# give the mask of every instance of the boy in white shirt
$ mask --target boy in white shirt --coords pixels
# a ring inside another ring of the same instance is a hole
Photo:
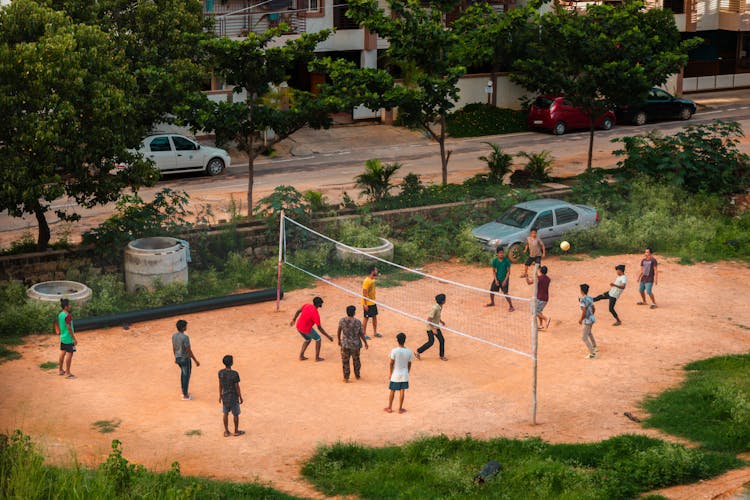
[[[621,326],[621,321],[615,309],[616,302],[622,292],[625,288],[627,283],[627,278],[625,275],[625,265],[621,264],[615,267],[617,274],[617,276],[614,282],[610,283],[611,289],[608,291],[593,298],[594,301],[609,299],[609,311],[616,320],[613,326]]]
[[[390,357],[390,380],[389,385],[390,393],[388,406],[383,410],[389,413],[393,411],[392,406],[396,390],[400,392],[399,407],[398,413],[404,413],[407,411],[403,407],[405,392],[408,387],[409,374],[413,357],[412,351],[404,346],[405,344],[406,336],[403,332],[396,335],[396,338],[399,346],[391,350]]]

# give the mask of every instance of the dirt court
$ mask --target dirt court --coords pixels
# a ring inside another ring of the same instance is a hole
[[[548,258],[551,300],[545,312],[553,318],[549,331],[540,332],[539,361],[538,425],[531,426],[531,360],[447,333],[446,363],[438,359],[436,346],[414,363],[403,415],[382,412],[387,402],[388,356],[398,331],[406,329],[408,346],[415,350],[425,339],[424,330],[388,311],[381,313],[379,327],[385,338],[370,340],[370,349],[362,352],[362,379],[344,385],[337,346],[323,339],[323,362],[297,360],[301,339],[289,322],[297,307],[319,294],[326,300],[321,312],[323,326],[335,336],[337,322],[353,299],[328,285],[287,293],[277,313],[273,302],[186,315],[193,349],[202,365],[193,368],[191,387],[194,401],[180,400],[179,371],[172,358],[170,338],[177,317],[80,334],[72,371],[79,377],[69,381],[38,365],[58,359],[58,340],[51,336],[34,336],[20,349],[24,358],[0,365],[0,431],[18,428],[31,435],[56,463],[98,464],[108,455],[112,438],[122,440],[125,458],[154,469],[165,469],[178,460],[184,474],[242,481],[261,480],[289,493],[321,497],[299,474],[300,466],[319,444],[353,440],[372,445],[403,442],[421,435],[539,437],[552,442],[595,441],[625,432],[657,435],[622,416],[626,410],[643,416],[638,404],[643,398],[679,383],[685,377],[681,366],[690,361],[726,353],[746,353],[750,345],[750,309],[748,305],[750,270],[746,265],[731,263],[684,265],[659,257],[659,283],[655,288],[658,310],[636,305],[639,254],[572,261]],[[600,346],[600,358],[589,360],[579,334],[578,283],[590,282],[592,295],[607,291],[618,263],[625,263],[630,283],[616,306],[624,324],[614,328],[605,302],[598,302],[594,334]],[[245,400],[240,422],[246,436],[223,438],[217,379],[223,354],[233,353]],[[666,493],[673,498],[709,498],[735,490],[750,480],[750,470],[741,470],[689,488],[673,488]],[[489,269],[442,263],[427,267],[432,274],[485,288]],[[482,307],[487,297],[480,297],[474,311],[451,308],[450,295],[442,316],[446,324],[463,314],[490,314],[501,328],[509,314],[523,315],[521,308],[511,314],[503,304],[491,310]],[[512,268],[510,294],[527,296],[531,290],[519,277],[520,265]],[[104,435],[91,426],[100,419],[121,421],[116,431]],[[350,279],[356,289],[360,280]]]

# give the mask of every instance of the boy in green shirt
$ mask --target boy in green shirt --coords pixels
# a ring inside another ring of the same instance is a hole
[[[71,364],[73,355],[76,350],[77,340],[74,334],[73,322],[73,318],[70,312],[71,307],[69,299],[63,298],[61,301],[61,310],[57,317],[55,324],[55,331],[60,337],[60,347],[61,353],[59,359],[59,375],[64,376],[69,379],[77,378],[70,371]],[[62,368],[65,362],[65,369]]]
[[[511,264],[510,260],[504,255],[504,250],[502,246],[496,247],[496,254],[491,263],[493,278],[490,290],[490,302],[485,305],[485,307],[491,307],[495,305],[495,292],[502,291],[509,305],[509,311],[513,313],[514,309],[510,296],[508,296],[509,286],[509,280]]]

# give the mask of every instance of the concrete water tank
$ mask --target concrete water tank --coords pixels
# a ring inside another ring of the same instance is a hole
[[[187,244],[175,238],[167,237],[150,237],[131,241],[125,251],[124,265],[126,290],[133,293],[140,288],[153,289],[157,282],[164,284],[176,282],[188,283],[188,251]]]
[[[384,238],[378,238],[381,244],[375,247],[363,248],[356,248],[356,251],[340,244],[336,244],[336,255],[339,260],[353,262],[370,262],[376,265],[378,261],[369,257],[374,256],[387,260],[392,260],[394,255],[394,246],[390,241]]]
[[[35,284],[27,290],[27,296],[31,299],[59,304],[60,298],[68,298],[71,302],[80,306],[88,302],[92,295],[92,290],[87,286],[81,283],[72,281],[48,281]]]

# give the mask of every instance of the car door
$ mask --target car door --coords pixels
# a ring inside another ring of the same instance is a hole
[[[204,166],[198,145],[191,140],[183,136],[177,135],[172,135],[171,138],[174,144],[176,155],[176,165],[177,169],[182,170],[203,169]]]
[[[168,136],[166,135],[149,137],[144,143],[145,149],[144,156],[153,161],[156,168],[160,171],[165,172],[176,170],[176,161],[175,154]]]
[[[555,232],[559,238],[566,232],[577,228],[581,224],[580,216],[577,211],[570,207],[561,207],[555,209]]]
[[[565,121],[569,129],[577,129],[584,128],[588,125],[585,124],[585,117],[582,112],[571,103],[568,99],[563,99],[563,107],[565,114]]]
[[[537,234],[542,240],[547,247],[548,243],[554,240],[555,236],[555,230],[553,218],[553,214],[551,210],[546,210],[541,212],[540,212],[532,226],[537,228]]]
[[[672,96],[662,89],[654,88],[649,92],[648,107],[648,114],[650,119],[661,120],[671,118],[672,114],[670,110],[672,106]]]

